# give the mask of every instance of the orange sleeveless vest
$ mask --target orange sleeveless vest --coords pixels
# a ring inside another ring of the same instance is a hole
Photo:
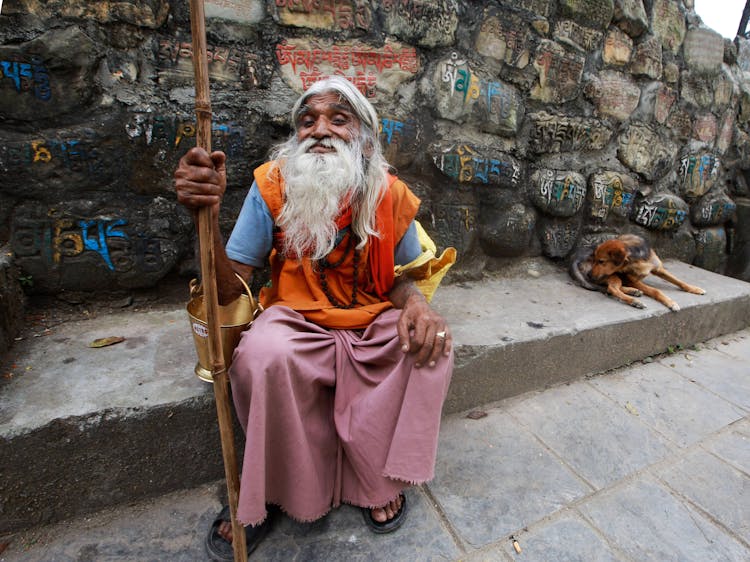
[[[321,286],[320,268],[307,257],[299,259],[284,258],[277,247],[273,248],[270,255],[271,273],[271,286],[261,289],[260,300],[264,307],[282,305],[293,309],[304,315],[308,320],[325,327],[339,329],[361,329],[367,327],[376,316],[394,305],[387,299],[393,280],[390,276],[390,286],[380,287],[383,281],[375,282],[371,271],[372,245],[369,241],[360,253],[357,281],[357,306],[349,309],[338,308],[332,305]],[[419,206],[419,200],[400,179],[389,175],[389,185],[390,197],[384,198],[376,211],[378,229],[391,227],[394,231],[378,240],[382,254],[390,253],[391,268],[395,246],[404,234],[415,217]],[[348,250],[346,242],[342,241],[327,257],[328,263],[337,263],[344,256],[340,266],[325,269],[325,280],[328,292],[340,303],[349,304],[352,300],[354,261],[354,252]],[[278,167],[269,162],[256,169],[253,176],[275,222],[282,209],[284,188],[283,181]]]

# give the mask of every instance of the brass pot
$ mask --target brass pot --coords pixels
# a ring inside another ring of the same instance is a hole
[[[227,370],[231,364],[233,352],[239,341],[242,332],[250,327],[254,319],[260,312],[262,308],[253,297],[250,289],[242,277],[237,275],[244,287],[246,292],[230,303],[219,307],[219,314],[221,334],[221,343],[225,366]],[[209,356],[208,331],[207,315],[202,288],[197,279],[193,279],[190,283],[190,300],[186,306],[198,358],[194,371],[202,381],[213,383],[212,368]]]

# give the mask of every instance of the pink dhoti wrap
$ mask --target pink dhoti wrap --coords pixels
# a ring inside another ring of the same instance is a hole
[[[454,357],[441,357],[435,367],[414,368],[414,355],[402,352],[395,325],[401,311],[393,309],[383,312],[364,330],[337,330],[324,328],[307,321],[301,314],[282,306],[270,306],[243,335],[234,355],[230,373],[235,409],[246,435],[238,514],[239,522],[255,526],[266,518],[266,504],[276,504],[295,520],[312,522],[342,502],[364,507],[379,507],[396,498],[405,487],[433,479],[441,411],[450,380]]]

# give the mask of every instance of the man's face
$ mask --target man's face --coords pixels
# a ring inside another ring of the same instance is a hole
[[[360,132],[360,123],[349,104],[341,100],[338,94],[332,92],[310,96],[301,108],[297,121],[297,140],[300,142],[310,138],[320,142],[326,139],[338,139],[349,144]],[[324,154],[325,153],[335,152],[336,148],[326,143],[316,142],[309,150],[309,152]]]

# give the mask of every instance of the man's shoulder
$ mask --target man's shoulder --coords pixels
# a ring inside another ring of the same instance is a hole
[[[283,204],[281,175],[277,161],[268,161],[254,170],[254,178],[261,196],[266,203],[273,217],[277,217]]]

